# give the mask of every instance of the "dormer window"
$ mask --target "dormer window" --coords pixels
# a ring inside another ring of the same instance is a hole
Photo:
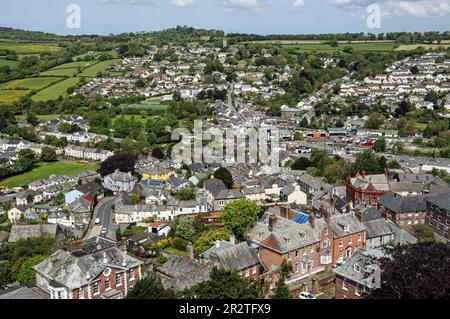
[[[359,264],[355,264],[354,266],[354,270],[359,273],[361,272],[361,266]]]
[[[345,225],[344,227],[344,231],[348,232],[350,229],[349,230],[349,225]]]

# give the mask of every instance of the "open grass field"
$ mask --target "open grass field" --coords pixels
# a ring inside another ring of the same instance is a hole
[[[10,81],[5,83],[0,84],[0,89],[6,89],[4,88],[11,89],[22,88],[26,88],[30,90],[40,90],[54,83],[62,80],[64,78],[58,77],[39,77],[37,78],[28,78]]]
[[[5,49],[13,50],[14,51],[18,54],[38,54],[46,52],[48,52],[52,53],[61,51],[61,48],[57,46],[49,44],[24,43],[0,43],[0,50]]]
[[[45,89],[40,91],[32,97],[32,100],[36,102],[56,99],[60,96],[66,96],[68,92],[66,92],[68,88],[74,86],[79,82],[79,78],[77,77],[71,77],[55,84]]]
[[[53,69],[46,71],[40,73],[41,76],[59,76],[63,77],[68,76],[73,76],[78,74],[79,72],[80,71],[76,68],[67,68],[65,69]]]
[[[448,44],[439,44],[441,45],[435,44],[421,44],[405,45],[401,45],[395,49],[397,50],[395,51],[411,51],[416,49],[420,47],[424,47],[426,49],[448,48],[450,47],[450,44],[446,43]]]
[[[46,115],[36,115],[36,116],[40,121],[44,121],[53,120],[58,118],[62,115],[58,114],[48,114]],[[26,117],[26,115],[16,115],[16,119],[19,120],[24,120]],[[65,118],[66,117],[72,116],[72,114],[64,114]]]
[[[0,67],[7,66],[11,68],[11,69],[17,67],[17,66],[19,62],[17,61],[8,60],[4,59],[0,59]]]
[[[120,59],[114,59],[110,60],[102,61],[94,65],[87,68],[81,73],[80,72],[79,76],[88,77],[94,77],[96,76],[98,72],[106,72],[106,69],[111,66],[121,61]]]
[[[66,175],[73,176],[80,172],[84,170],[97,170],[97,164],[89,164],[62,162],[55,162],[53,163],[39,163],[36,168],[29,172],[19,175],[8,178],[0,182],[0,187],[10,188],[24,186],[30,184],[30,183],[39,179],[48,179],[52,174],[61,175]]]
[[[125,108],[132,108],[147,109],[159,111],[164,111],[168,109],[169,107],[168,105],[152,103],[148,103],[144,102],[143,103],[133,104],[122,106]]]
[[[11,105],[14,103],[13,102],[17,101],[22,97],[30,93],[30,91],[28,90],[0,90],[0,105],[4,104],[5,105]]]
[[[60,65],[57,66],[49,70],[68,69],[81,67],[79,68],[84,69],[97,63],[99,62],[97,60],[93,60],[91,61],[79,61],[67,63]]]
[[[151,117],[149,116],[143,115],[145,116],[139,115],[119,115],[113,118],[113,122],[119,118],[123,116],[124,118],[128,120],[132,118],[133,118],[137,121],[143,124],[146,124],[147,122]]]

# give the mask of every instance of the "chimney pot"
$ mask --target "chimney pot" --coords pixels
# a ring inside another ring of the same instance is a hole
[[[269,218],[269,225],[268,227],[269,231],[273,231],[274,228],[277,220],[277,216],[275,215],[270,215]]]
[[[236,239],[234,235],[230,235],[230,243],[231,245],[235,245],[236,243]]]
[[[194,260],[194,255],[193,246],[190,245],[186,247],[187,255],[187,256],[190,260]]]

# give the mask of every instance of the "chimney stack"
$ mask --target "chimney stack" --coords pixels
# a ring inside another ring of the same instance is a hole
[[[356,218],[360,221],[358,222],[363,222],[363,215],[361,211],[360,210],[356,210],[358,211],[355,211],[355,214]]]
[[[277,216],[275,215],[270,215],[269,218],[269,225],[268,227],[269,231],[273,231],[274,228],[277,220]]]
[[[313,213],[310,211],[308,211],[309,221],[310,224],[313,229],[315,228],[315,217],[314,213]]]
[[[231,234],[233,235],[230,235],[230,244],[232,245],[236,245],[236,240],[235,235]]]
[[[82,246],[82,241],[72,241],[67,245],[66,250],[70,253],[80,250]]]
[[[194,260],[194,253],[193,246],[189,245],[186,248],[187,256],[190,260]]]
[[[221,241],[217,240],[215,242],[215,247],[218,248],[220,247],[220,242]]]

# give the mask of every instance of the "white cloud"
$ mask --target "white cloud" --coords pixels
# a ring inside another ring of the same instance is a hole
[[[298,9],[304,6],[305,5],[304,0],[295,0],[292,5],[292,8],[297,9]]]
[[[412,16],[421,18],[442,17],[446,16],[450,14],[450,0],[373,0],[322,0],[325,1],[330,2],[342,8],[351,10],[364,8],[372,4],[377,3],[382,7],[383,12],[383,16]]]
[[[252,10],[260,10],[261,8],[260,4],[258,0],[223,0],[223,5],[224,9],[229,10],[239,9]]]
[[[195,0],[171,0],[171,3],[175,6],[181,7],[185,7],[195,5]]]

